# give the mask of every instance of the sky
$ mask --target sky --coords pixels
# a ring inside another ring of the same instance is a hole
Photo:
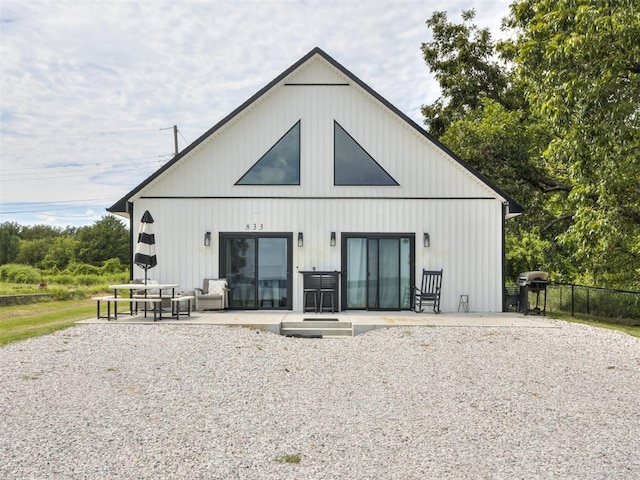
[[[421,126],[420,107],[440,97],[439,87],[423,60],[420,47],[432,38],[425,22],[436,11],[446,11],[450,20],[459,22],[462,10],[476,9],[476,25],[489,28],[495,38],[501,36],[500,25],[511,1],[499,0],[255,0],[146,0],[0,1],[0,222],[15,222],[21,225],[45,224],[58,227],[90,225],[107,214],[107,209],[174,156],[174,124],[178,129],[178,150],[182,150],[316,46],[322,49]]]

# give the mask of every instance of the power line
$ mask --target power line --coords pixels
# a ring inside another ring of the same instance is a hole
[[[61,137],[82,137],[103,136],[112,135],[131,134],[150,133],[159,131],[163,129],[152,129],[148,130],[134,130],[112,131],[96,132],[74,133],[39,134],[27,133],[3,133],[2,136],[23,138],[27,137],[38,138]]]
[[[10,204],[15,205],[54,205],[70,203],[89,202],[95,202],[112,201],[112,198],[99,198],[95,199],[91,199],[69,200],[65,201],[45,202],[13,202]]]
[[[18,171],[39,170],[45,168],[49,169],[66,168],[85,168],[92,165],[105,165],[104,163],[97,162],[84,165],[76,165],[78,164],[70,165],[50,166],[15,168],[2,168],[1,172]],[[156,158],[162,158],[171,157],[173,154],[164,154],[162,155],[157,155],[140,157],[132,158],[127,160],[123,160],[119,162],[113,162],[107,165],[110,166],[116,166],[120,164],[124,164],[131,165],[130,162],[140,160]]]

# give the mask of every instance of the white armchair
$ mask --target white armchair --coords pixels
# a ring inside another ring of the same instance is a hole
[[[229,304],[228,295],[229,288],[228,290],[226,279],[215,279],[205,278],[203,281],[203,288],[195,288],[195,307],[197,311],[208,310],[222,310],[228,308]]]

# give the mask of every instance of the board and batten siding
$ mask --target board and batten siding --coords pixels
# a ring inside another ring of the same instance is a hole
[[[501,311],[501,203],[490,200],[454,200],[360,199],[237,199],[141,199],[136,204],[136,211],[142,212],[147,209],[153,212],[158,264],[150,273],[150,278],[165,282],[176,282],[185,290],[200,286],[203,278],[219,277],[219,232],[236,232],[293,233],[293,310],[302,310],[302,281],[296,270],[341,270],[340,244],[342,232],[415,234],[416,282],[420,280],[421,268],[444,269],[442,307],[443,311],[456,311],[460,294],[469,294],[472,311]],[[206,231],[212,232],[212,245],[205,248],[203,240]],[[297,247],[296,239],[298,231],[304,233],[304,247]],[[423,232],[430,233],[431,247],[423,247]],[[337,246],[330,247],[330,234],[334,230],[337,234]],[[135,267],[135,276],[141,278],[143,271]]]
[[[422,268],[444,269],[442,310],[456,311],[460,294],[468,294],[473,311],[500,311],[502,306],[502,207],[505,198],[368,91],[320,55],[315,55],[284,77],[258,98],[195,144],[184,156],[152,178],[129,199],[134,205],[133,235],[137,236],[137,220],[147,208],[155,218],[158,266],[150,272],[152,277],[163,282],[178,282],[183,290],[200,286],[204,277],[219,277],[219,232],[253,232],[252,224],[261,225],[263,233],[293,233],[293,268],[300,270],[341,270],[341,234],[345,232],[414,234],[415,238],[415,277],[419,284]],[[396,180],[399,186],[334,186],[334,122],[336,122]],[[236,183],[296,122],[300,122],[300,186],[236,185]],[[293,272],[293,310],[302,311],[301,276]],[[203,247],[203,238],[206,231],[212,232],[211,247]],[[298,232],[304,232],[304,247],[298,248],[295,241]],[[431,246],[424,248],[422,238],[424,231],[430,234]],[[331,248],[329,241],[332,230],[337,233],[337,245]],[[141,276],[141,271],[135,267],[135,276]]]
[[[285,85],[289,80],[283,81],[281,86],[266,94],[227,124],[204,141],[188,155],[144,189],[144,196],[239,196],[270,197],[274,196],[341,197],[495,197],[495,192],[470,172],[383,105],[375,100],[356,84],[342,85],[348,80],[337,72],[334,86]],[[334,119],[400,184],[396,187],[333,186]],[[299,120],[301,135],[301,181],[299,186],[239,186],[234,184]]]

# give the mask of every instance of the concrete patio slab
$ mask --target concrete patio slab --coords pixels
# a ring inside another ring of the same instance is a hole
[[[182,316],[178,319],[165,319],[155,322],[152,317],[145,318],[143,314],[134,315],[120,314],[117,320],[91,319],[80,321],[79,324],[164,324],[241,326],[279,333],[281,321],[292,322],[311,320],[336,320],[352,323],[356,334],[380,328],[415,326],[444,327],[516,327],[539,328],[557,328],[555,324],[545,317],[537,316],[526,316],[512,312],[500,313],[442,313],[437,315],[432,313],[394,312],[355,311],[328,313],[308,313],[285,311],[221,311],[219,312],[193,312],[190,317]]]

